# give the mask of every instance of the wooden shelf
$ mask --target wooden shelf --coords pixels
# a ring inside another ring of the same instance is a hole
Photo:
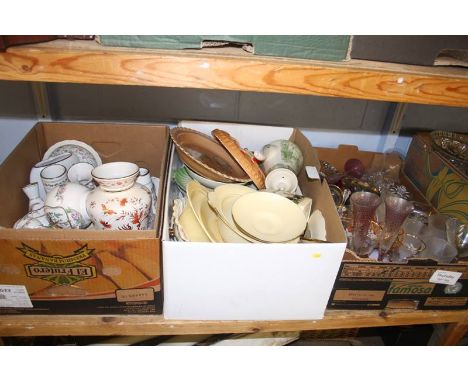
[[[468,324],[468,311],[414,311],[396,310],[374,311],[344,310],[328,310],[323,320],[307,321],[191,321],[165,320],[162,316],[150,315],[125,315],[103,316],[79,315],[66,316],[42,315],[18,316],[0,316],[0,336],[44,336],[89,335],[93,336],[116,335],[169,335],[192,334],[241,333],[338,329],[353,328],[427,324],[452,323],[465,329]]]
[[[352,60],[347,62],[331,62],[265,57],[255,56],[228,49],[217,49],[213,51],[168,51],[103,47],[94,41],[54,41],[49,43],[13,47],[0,54],[0,80],[132,85],[234,90],[239,91],[270,92],[326,96],[464,107],[468,107],[468,69],[458,68],[426,67]]]

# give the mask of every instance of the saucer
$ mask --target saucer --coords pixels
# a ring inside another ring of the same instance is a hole
[[[85,162],[90,164],[95,167],[102,165],[102,161],[99,155],[92,147],[85,143],[80,141],[74,140],[64,140],[53,145],[48,149],[44,155],[43,160],[51,158],[66,152],[69,152],[76,155],[80,162]]]
[[[293,202],[277,194],[266,192],[254,192],[239,197],[232,206],[232,216],[235,222],[241,229],[259,240],[266,242],[285,242],[295,239],[303,233],[306,227],[307,221],[301,209]]]
[[[208,196],[208,190],[195,181],[190,181],[187,185],[187,197],[190,205],[198,221],[208,237],[213,242],[219,243],[224,241],[219,231],[218,224],[219,219],[216,213],[211,208],[208,203],[207,194]]]
[[[237,235],[250,242],[257,242],[257,240],[242,232],[238,229],[232,215],[232,207],[238,198],[243,195],[258,192],[255,190],[246,186],[236,185],[225,185],[216,188],[213,192],[208,192],[208,202],[217,212],[219,216],[228,227]]]

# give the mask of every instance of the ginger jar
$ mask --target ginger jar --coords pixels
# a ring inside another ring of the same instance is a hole
[[[148,219],[151,209],[151,204],[152,200],[150,190],[135,182],[140,173],[139,168],[136,164],[128,162],[110,162],[97,167],[93,169],[92,174],[93,179],[97,182],[98,186],[88,194],[86,201],[86,209],[96,229],[107,230],[143,230],[148,228]]]

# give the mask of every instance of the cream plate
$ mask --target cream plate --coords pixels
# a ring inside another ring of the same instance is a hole
[[[231,211],[232,210],[232,206],[241,195],[258,192],[255,190],[245,186],[230,184],[232,185],[225,185],[217,187],[214,191],[208,194],[208,202],[217,212],[220,217],[229,228],[237,235],[250,242],[256,242],[258,241],[242,232],[238,229],[233,219]]]
[[[192,242],[211,242],[205,231],[202,227],[189,204],[187,204],[184,209],[178,220],[183,232],[185,237]]]
[[[218,216],[208,203],[208,190],[197,182],[195,181],[191,181],[187,183],[187,197],[190,205],[195,215],[206,234],[212,242],[221,243],[224,241],[219,231],[218,224]]]
[[[256,192],[241,196],[236,200],[232,206],[232,216],[235,222],[239,227],[250,235],[262,241],[271,242],[285,242],[295,239],[303,233],[306,227],[307,221],[301,209],[293,202],[277,194],[266,192]]]
[[[85,143],[80,141],[74,140],[64,140],[53,145],[48,149],[44,155],[43,160],[51,158],[66,152],[69,152],[76,155],[79,159],[79,162],[85,162],[90,164],[95,167],[102,165],[102,161],[99,155],[92,147]]]

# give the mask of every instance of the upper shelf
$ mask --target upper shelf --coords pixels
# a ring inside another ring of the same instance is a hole
[[[253,56],[230,49],[217,49],[211,52],[137,49],[104,47],[93,41],[62,41],[8,48],[6,53],[0,53],[0,80],[132,85],[213,89],[300,94],[439,105],[468,107],[468,69],[458,68],[424,67],[353,60],[346,62],[332,62]]]

